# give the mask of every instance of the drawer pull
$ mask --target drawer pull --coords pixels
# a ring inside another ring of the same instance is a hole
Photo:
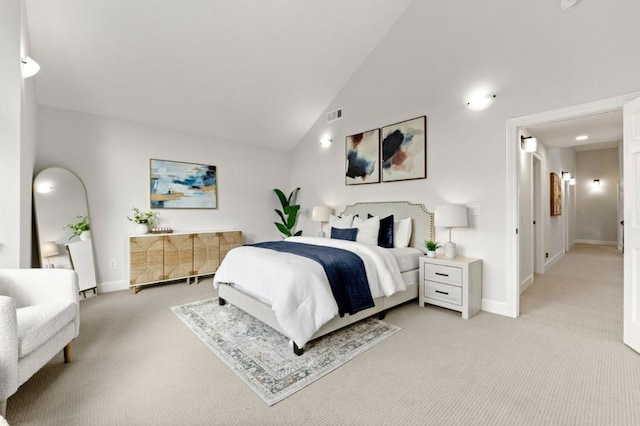
[[[438,290],[435,290],[436,293],[447,295],[450,293]]]
[[[448,274],[438,272],[436,272],[435,275],[448,277],[450,275]]]

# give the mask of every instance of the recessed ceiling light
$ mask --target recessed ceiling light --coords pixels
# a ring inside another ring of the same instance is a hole
[[[575,138],[576,141],[581,141],[589,139],[587,135],[580,135]]]

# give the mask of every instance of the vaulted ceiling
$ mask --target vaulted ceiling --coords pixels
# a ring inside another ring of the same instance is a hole
[[[26,0],[31,55],[43,67],[35,79],[37,103],[209,136],[215,141],[246,142],[288,150],[295,146],[410,4],[412,0],[199,0]]]

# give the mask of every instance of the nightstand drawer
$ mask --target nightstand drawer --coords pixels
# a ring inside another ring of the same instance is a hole
[[[434,299],[450,303],[461,306],[462,304],[462,288],[455,286],[428,281],[426,281],[424,286],[425,296],[428,299]]]
[[[427,263],[425,266],[424,276],[425,280],[434,281],[442,283],[460,286],[462,285],[462,272],[461,268]]]

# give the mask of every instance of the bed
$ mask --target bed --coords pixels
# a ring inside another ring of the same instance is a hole
[[[434,239],[433,214],[422,205],[403,201],[388,202],[364,202],[347,206],[339,216],[352,215],[365,218],[371,215],[386,219],[390,214],[397,218],[411,218],[411,235],[406,249],[398,248],[383,249],[378,247],[367,247],[363,244],[333,240],[317,237],[299,237],[285,240],[305,244],[334,245],[351,250],[355,247],[364,262],[367,275],[371,281],[372,268],[389,267],[387,272],[377,269],[381,277],[375,292],[372,285],[373,306],[352,314],[338,315],[330,313],[310,296],[301,296],[298,302],[280,302],[281,298],[287,299],[296,297],[297,287],[287,286],[280,288],[280,281],[274,284],[278,289],[272,291],[278,294],[269,296],[270,287],[266,285],[274,281],[276,272],[282,275],[281,282],[289,280],[289,269],[304,264],[309,273],[303,277],[294,279],[301,281],[315,281],[312,270],[322,267],[311,260],[249,246],[239,247],[228,253],[214,277],[214,287],[218,289],[219,301],[221,305],[229,303],[250,314],[289,338],[296,355],[301,355],[307,342],[373,315],[383,318],[386,311],[395,306],[416,299],[418,295],[418,258],[422,253],[424,240]],[[299,309],[294,309],[296,317],[289,318],[282,313],[282,304],[299,303]],[[325,284],[313,287],[317,293],[327,292],[328,283],[325,275]],[[260,250],[261,259],[245,257]],[[380,266],[376,256],[380,257],[386,266]],[[365,252],[372,252],[373,260],[366,257]],[[319,297],[327,297],[321,293]]]

